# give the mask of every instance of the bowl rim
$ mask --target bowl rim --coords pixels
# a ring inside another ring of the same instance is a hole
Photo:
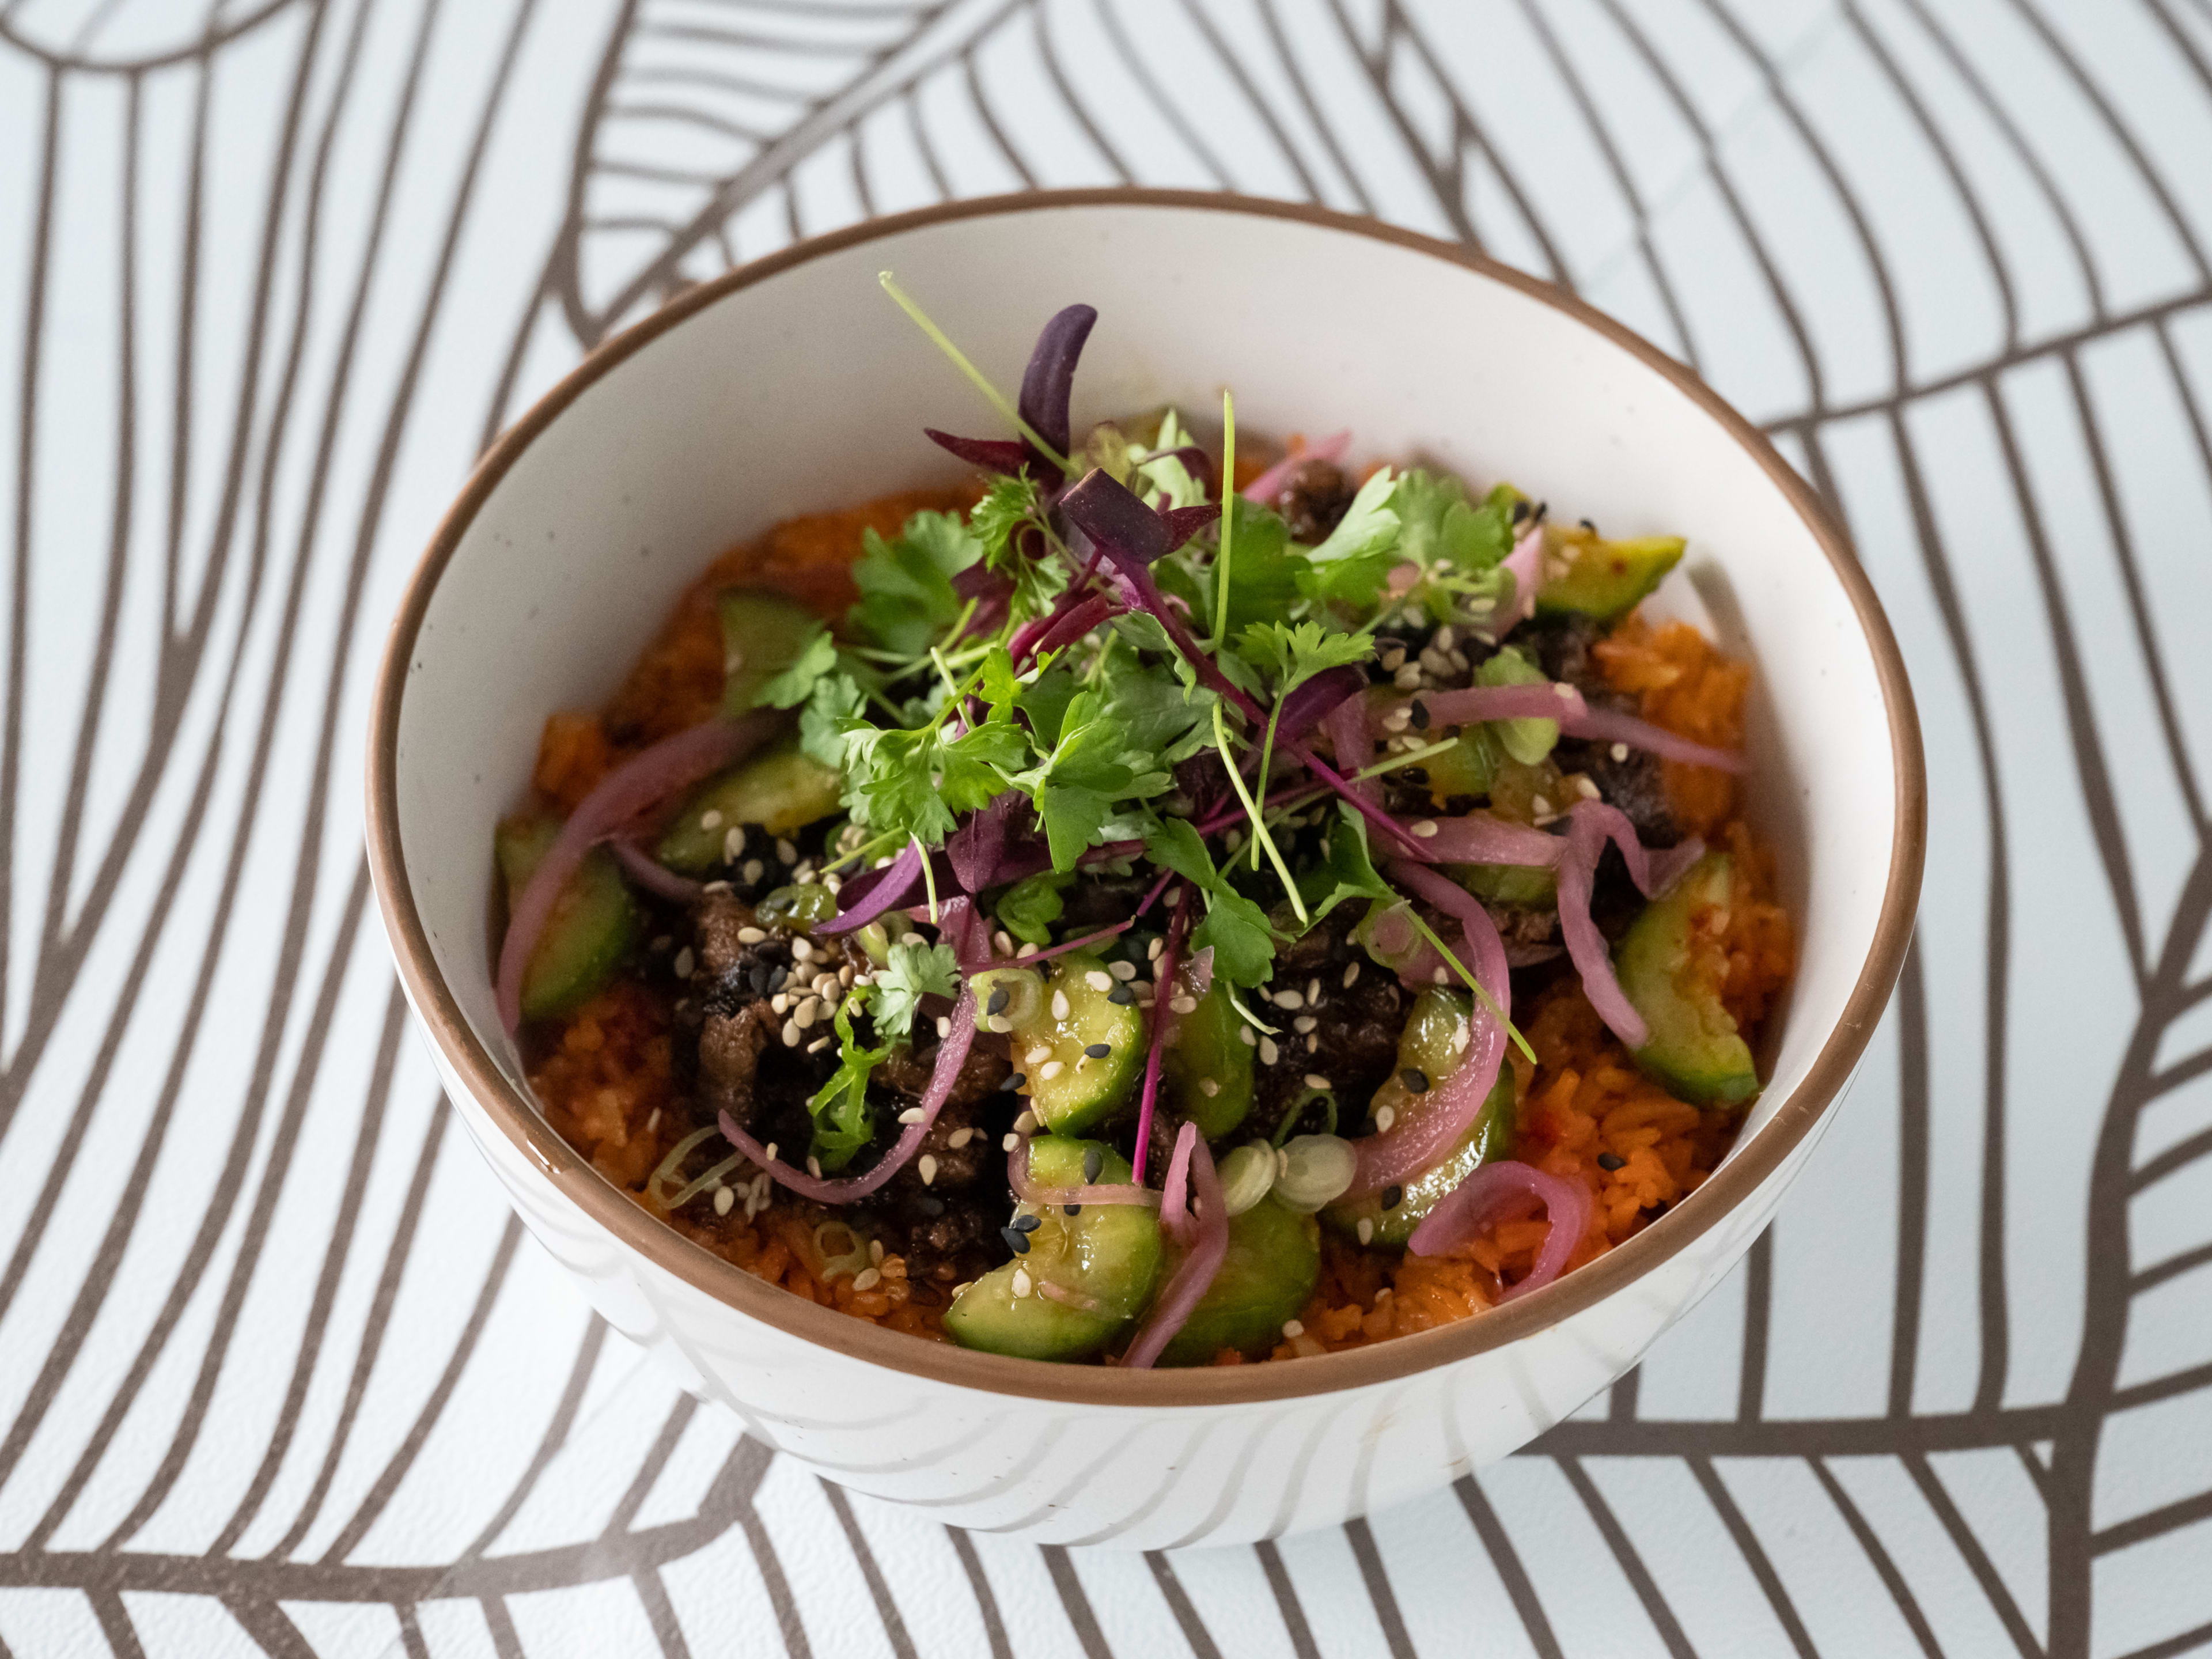
[[[1125,186],[1018,192],[961,200],[874,219],[798,242],[691,289],[595,349],[501,434],[478,461],[407,583],[378,669],[370,711],[366,808],[367,856],[397,966],[426,1031],[494,1123],[570,1202],[628,1249],[733,1310],[828,1352],[941,1384],[1069,1404],[1136,1407],[1218,1407],[1323,1395],[1387,1383],[1462,1361],[1556,1325],[1628,1286],[1678,1254],[1756,1191],[1806,1139],[1842,1093],[1869,1042],[1899,972],[1912,932],[1926,849],[1925,780],[1921,735],[1905,663],[1886,616],[1846,538],[1812,489],[1753,424],[1688,369],[1625,325],[1560,289],[1463,246],[1327,207],[1207,191]],[[1370,239],[1456,264],[1550,306],[1630,352],[1681,390],[1752,456],[1811,532],[1849,599],[1875,662],[1893,750],[1895,795],[1892,857],[1871,945],[1843,1012],[1802,1082],[1753,1141],[1650,1227],[1552,1285],[1481,1316],[1367,1346],[1285,1363],[1136,1371],[1009,1358],[921,1340],[799,1298],[720,1258],[647,1212],[551,1128],[533,1101],[511,1085],[473,1030],[437,967],[408,881],[398,820],[398,727],[416,637],[441,574],[484,503],[532,441],[588,388],[658,337],[727,295],[832,252],[935,224],[1042,211],[1126,206],[1277,218]]]

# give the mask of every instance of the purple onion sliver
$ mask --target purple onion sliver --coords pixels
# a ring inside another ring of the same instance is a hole
[[[913,1158],[947,1099],[962,1070],[975,1033],[975,1000],[964,984],[952,1012],[948,1034],[941,1042],[931,1080],[921,1103],[921,1118],[906,1126],[896,1142],[874,1167],[859,1176],[823,1178],[768,1157],[765,1146],[740,1127],[726,1110],[717,1116],[724,1137],[785,1188],[823,1204],[840,1204],[864,1198],[880,1188]]]
[[[1607,945],[1589,914],[1595,868],[1607,835],[1602,818],[1578,810],[1571,817],[1568,850],[1559,868],[1557,904],[1562,935],[1591,1006],[1608,1028],[1632,1051],[1642,1048],[1650,1037],[1647,1026],[1622,989],[1614,973]],[[1639,845],[1629,861],[1632,878],[1642,860]],[[1628,844],[1636,845],[1632,831]]]
[[[1133,917],[1074,939],[1018,957],[1012,965],[1018,967],[1025,967],[1068,953],[1124,933],[1135,924]]]
[[[1501,638],[1521,622],[1533,616],[1540,580],[1544,537],[1541,523],[1534,523],[1518,539],[1501,567],[1514,577],[1514,596],[1510,605],[1502,617],[1494,617],[1485,631],[1495,638]]]
[[[661,740],[611,771],[573,811],[519,895],[502,942],[495,987],[496,1003],[503,1027],[511,1036],[520,1028],[522,982],[532,955],[561,891],[592,846],[682,790],[739,760],[787,722],[779,711],[758,710],[734,722],[711,720]]]
[[[1462,817],[1425,820],[1435,826],[1435,834],[1423,837],[1430,854],[1441,863],[1501,865],[1538,867],[1556,866],[1565,851],[1565,838],[1527,826],[1510,823],[1486,811],[1476,811]]]
[[[838,915],[821,925],[820,932],[833,936],[854,931],[873,921],[891,910],[912,902],[912,894],[922,888],[922,853],[918,842],[910,839],[890,865],[865,873],[842,884],[839,896],[846,906]]]
[[[1610,710],[1585,708],[1560,719],[1561,730],[1568,735],[1586,740],[1618,742],[1656,754],[1662,758],[1741,775],[1747,769],[1747,760],[1741,752],[1700,744],[1637,717]]]
[[[1226,1255],[1229,1243],[1228,1219],[1216,1169],[1204,1139],[1197,1135],[1194,1126],[1186,1123],[1183,1133],[1192,1139],[1188,1176],[1198,1198],[1194,1225],[1189,1226],[1188,1252],[1159,1293],[1122,1363],[1125,1367],[1150,1368],[1183,1326],[1211,1286]],[[1163,1205],[1163,1228],[1166,1230],[1167,1206]]]
[[[1595,1204],[1589,1191],[1581,1183],[1514,1160],[1500,1160],[1480,1166],[1437,1205],[1409,1237],[1407,1249],[1415,1255],[1440,1256],[1468,1245],[1502,1219],[1535,1206],[1545,1209],[1550,1225],[1530,1273],[1502,1292],[1502,1302],[1543,1287],[1560,1277],[1586,1230]]]
[[[627,875],[639,887],[659,897],[680,903],[696,903],[704,893],[702,884],[668,870],[630,839],[617,835],[605,843]]]
[[[1326,714],[1322,725],[1334,750],[1337,763],[1347,777],[1348,787],[1370,805],[1379,806],[1381,797],[1379,779],[1360,779],[1355,775],[1373,762],[1373,745],[1364,690],[1346,697]]]
[[[1009,1187],[1020,1200],[1043,1207],[1073,1205],[1121,1205],[1156,1207],[1162,1202],[1162,1194],[1133,1183],[1084,1184],[1069,1187],[1051,1187],[1035,1182],[1030,1174],[1030,1142],[1024,1136],[1008,1155],[1006,1168]]]

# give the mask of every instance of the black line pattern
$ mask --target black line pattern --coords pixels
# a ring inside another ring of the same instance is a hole
[[[5,525],[6,722],[0,729],[0,1653],[587,1651],[1392,1653],[1461,1652],[1473,1628],[1527,1651],[2179,1655],[2212,1645],[2212,830],[2204,800],[2212,684],[2191,632],[2212,599],[2212,7],[2195,0],[0,0],[0,525]],[[1923,707],[1935,795],[1927,921],[1853,1101],[1771,1237],[1638,1372],[1509,1464],[1341,1535],[1101,1568],[828,1489],[682,1398],[561,1289],[454,1139],[364,913],[354,754],[371,660],[400,579],[473,453],[581,351],[701,276],[864,216],[995,189],[1121,180],[1313,198],[1467,240],[1575,288],[1681,356],[1769,428],[1846,519],[1898,623]]]

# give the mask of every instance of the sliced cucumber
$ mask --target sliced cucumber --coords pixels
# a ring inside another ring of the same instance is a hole
[[[564,886],[536,944],[525,971],[520,1001],[525,1019],[539,1019],[570,1012],[604,988],[634,944],[641,923],[641,911],[612,856],[604,848],[594,848]],[[529,878],[560,831],[557,820],[526,814],[501,822],[495,834],[495,852],[511,910]]]
[[[1651,592],[1682,557],[1686,544],[1681,538],[1654,538],[1609,542],[1585,528],[1547,526],[1545,564],[1548,573],[1537,594],[1535,611],[1542,617],[1580,612],[1606,622],[1623,615]]]
[[[1082,1133],[1104,1122],[1128,1100],[1142,1073],[1146,1057],[1146,1023],[1133,1000],[1115,1001],[1115,985],[1096,952],[1070,952],[1047,963],[1042,996],[1033,1009],[1010,1010],[1010,1048],[1038,1121],[1056,1134]]]
[[[1282,1325],[1299,1314],[1311,1297],[1320,1273],[1319,1231],[1312,1217],[1297,1214],[1272,1200],[1266,1200],[1229,1220],[1229,1250],[1213,1281],[1180,1331],[1164,1350],[1160,1363],[1173,1365],[1203,1364],[1224,1348],[1234,1348],[1255,1358],[1282,1340]]]
[[[1556,871],[1547,866],[1505,865],[1468,865],[1449,866],[1449,873],[1473,895],[1490,903],[1549,907],[1557,902]]]
[[[814,613],[790,596],[772,591],[736,588],[722,591],[716,600],[725,656],[725,684],[721,709],[724,718],[735,718],[750,708],[758,689],[790,665],[820,623]]]
[[[1439,1200],[1485,1162],[1510,1155],[1515,1132],[1515,1077],[1510,1067],[1504,1068],[1475,1121],[1446,1154],[1431,1167],[1398,1186],[1340,1200],[1324,1212],[1333,1228],[1363,1243],[1394,1248],[1401,1246],[1419,1222]],[[1370,1111],[1378,1117],[1386,1108],[1392,1113],[1392,1127],[1415,1121],[1434,1108],[1438,1085],[1456,1072],[1468,1051],[1459,1047],[1458,1034],[1471,1017],[1472,1000],[1463,994],[1436,987],[1419,996],[1401,1036],[1397,1069],[1374,1096]],[[1410,1073],[1427,1086],[1415,1088]],[[1363,1238],[1360,1223],[1370,1224]]]
[[[1701,940],[1701,925],[1716,909],[1724,913],[1732,898],[1733,879],[1729,857],[1717,852],[1704,858],[1668,892],[1645,908],[1615,950],[1615,967],[1624,992],[1648,1024],[1650,1040],[1634,1054],[1639,1067],[1682,1100],[1701,1104],[1735,1104],[1757,1094],[1759,1085],[1752,1055],[1719,994],[1726,960],[1717,942]]]
[[[1027,1250],[968,1285],[950,1307],[944,1320],[947,1334],[963,1346],[1023,1358],[1065,1361],[1094,1355],[1130,1326],[1149,1301],[1160,1272],[1162,1246],[1156,1211],[1137,1205],[1085,1204],[1073,1216],[1062,1209],[1021,1204],[1015,1218],[1036,1218],[1036,1226],[1026,1233]],[[1097,1154],[1097,1182],[1118,1184],[1131,1180],[1130,1164],[1103,1143],[1040,1134],[1030,1142],[1030,1170],[1035,1182],[1054,1187],[1085,1184],[1086,1155]]]
[[[1487,722],[1487,728],[1510,759],[1523,765],[1534,765],[1545,760],[1557,744],[1560,731],[1557,720],[1526,717]],[[1476,671],[1476,684],[1484,687],[1550,684],[1549,678],[1516,647],[1508,645],[1484,661]]]
[[[687,799],[658,845],[654,855],[665,867],[694,875],[728,860],[730,831],[741,826],[757,826],[771,836],[788,836],[839,810],[840,775],[793,746],[782,747],[708,781]]]
[[[1163,1080],[1172,1091],[1172,1101],[1209,1140],[1219,1139],[1238,1127],[1249,1113],[1253,1099],[1255,1048],[1242,1042],[1237,1030],[1241,1024],[1224,985],[1212,985],[1194,1012],[1181,1018],[1169,1036],[1163,1059]]]

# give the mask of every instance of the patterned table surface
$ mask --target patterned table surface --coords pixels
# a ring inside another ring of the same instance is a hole
[[[2212,728],[2212,3],[2154,0],[0,0],[0,539],[7,703],[0,764],[0,1650],[10,1655],[1071,1655],[2176,1654],[2212,1648],[2212,853],[2203,793]],[[1571,286],[1683,356],[1768,429],[1845,517],[1901,635],[1926,722],[1934,825],[1919,942],[1847,1108],[1770,1237],[1633,1375],[1522,1455],[1435,1498],[1332,1533],[1176,1558],[1074,1554],[966,1534],[821,1484],[682,1396],[596,1320],[519,1231],[442,1104],[388,969],[358,846],[360,746],[371,668],[402,580],[474,453],[586,348],[684,284],[807,234],[951,195],[1130,179],[1319,199],[1472,243]]]

